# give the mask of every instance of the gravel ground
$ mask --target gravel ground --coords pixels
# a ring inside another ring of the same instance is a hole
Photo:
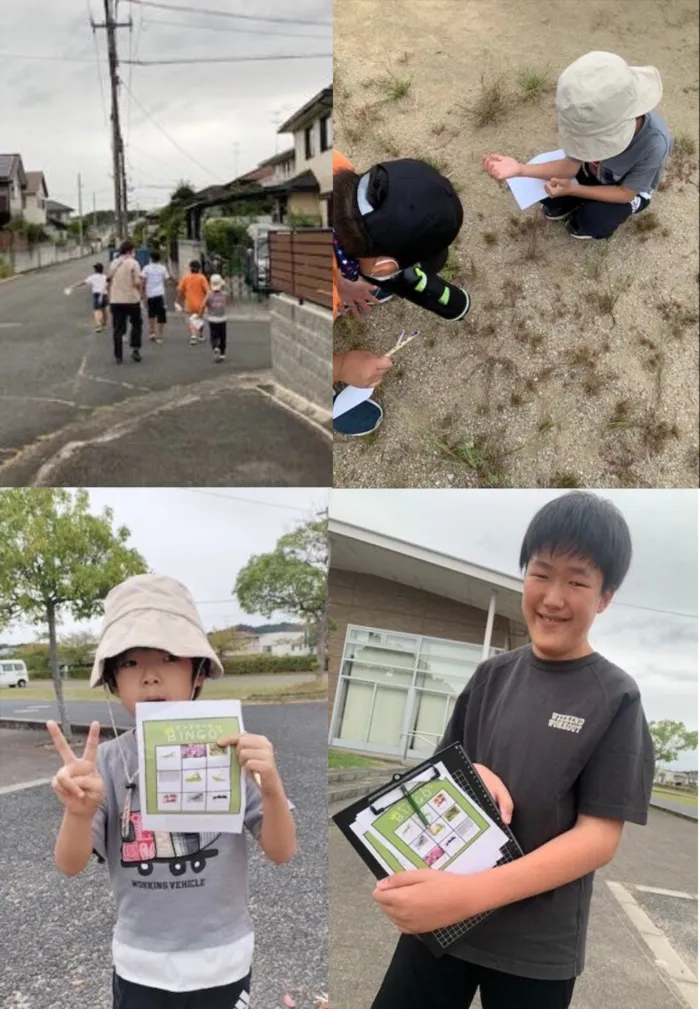
[[[77,878],[64,879],[53,869],[52,852],[62,813],[48,786],[40,786],[0,797],[0,905],[3,909],[4,955],[0,964],[0,1005],[5,1009],[110,1009],[110,986],[113,907],[105,867],[94,862]],[[327,809],[326,797],[327,709],[325,703],[247,707],[246,724],[250,731],[268,734],[276,746],[281,772],[296,810],[300,853],[288,867],[273,866],[251,845],[250,882],[251,910],[257,932],[252,1005],[255,1009],[276,1009],[286,992],[293,996],[299,1009],[312,1009],[315,994],[327,990]],[[13,761],[12,736],[8,731],[2,738],[2,761]],[[26,770],[38,778],[40,768],[34,763]]]
[[[386,352],[404,327],[421,334],[401,355],[377,395],[386,411],[383,427],[371,439],[335,439],[335,486],[594,486],[698,486],[698,317],[697,154],[690,150],[667,176],[671,185],[655,195],[650,210],[622,226],[609,242],[576,242],[557,224],[542,220],[537,207],[520,213],[509,191],[481,172],[481,156],[492,149],[524,160],[557,146],[552,88],[560,70],[582,53],[597,48],[621,53],[631,64],[656,64],[665,84],[660,110],[677,138],[685,133],[697,152],[697,5],[687,0],[579,3],[550,0],[470,0],[466,3],[359,0],[335,6],[335,142],[361,171],[381,158],[407,156],[430,159],[452,179],[462,198],[466,217],[451,260],[452,279],[469,290],[473,306],[464,323],[449,325],[399,299],[374,310],[367,323],[336,323],[335,351],[361,346]],[[507,105],[504,115],[477,129],[468,111],[500,75]],[[523,102],[519,74],[529,69],[548,75],[543,91],[534,101]],[[389,101],[389,89],[410,82],[404,96]],[[611,313],[597,302],[601,295],[615,303]],[[658,226],[640,232],[638,223]]]

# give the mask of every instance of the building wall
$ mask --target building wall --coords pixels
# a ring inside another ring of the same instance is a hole
[[[26,195],[26,204],[24,214],[26,220],[31,223],[42,225],[46,224],[46,217],[45,200],[43,195],[31,194]]]
[[[297,299],[284,294],[275,294],[270,297],[271,319],[271,350],[274,379],[282,386],[331,413],[332,405],[332,314],[329,310],[307,302],[299,304]]]
[[[372,576],[331,569],[329,577],[329,618],[334,628],[329,634],[329,719],[336,690],[348,624],[360,625],[380,629],[449,639],[478,645],[483,642],[487,612],[424,591]],[[492,647],[506,647],[506,638],[510,636],[509,647],[514,648],[525,644],[528,639],[507,618],[495,615],[491,643]]]
[[[289,198],[287,206],[288,213],[302,214],[314,219],[320,225],[322,222],[322,213],[321,202],[317,193],[292,193]]]
[[[306,159],[305,130],[300,130],[294,134],[295,148],[295,174],[298,175],[307,170],[311,170],[317,178],[322,193],[332,192],[332,149],[321,152],[320,147],[320,118],[313,123],[314,148],[317,153],[310,159]]]

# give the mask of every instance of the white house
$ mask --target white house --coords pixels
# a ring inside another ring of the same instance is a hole
[[[332,86],[322,90],[279,127],[279,134],[290,133],[294,134],[295,162],[295,175],[290,181],[290,196],[287,208],[289,212],[319,217],[324,226],[329,226],[329,205],[332,198],[333,179],[332,164],[332,116],[333,90]],[[298,180],[300,184],[296,192],[294,183]]]
[[[39,225],[45,225],[47,221],[47,211],[46,206],[48,198],[48,189],[43,171],[27,171],[27,178],[24,217],[28,222]]]
[[[295,148],[291,148],[271,157],[260,163],[260,168],[269,166],[272,170],[271,174],[260,180],[261,184],[266,187],[279,185],[287,182],[295,176],[296,156]]]
[[[0,227],[19,217],[23,216],[25,205],[25,195],[27,183],[27,174],[24,168],[21,156],[17,154],[0,154]]]
[[[313,649],[308,646],[308,635],[303,631],[287,631],[285,632],[271,632],[259,635],[257,637],[252,650],[261,654],[269,654],[278,656],[301,655],[308,655],[313,653]]]

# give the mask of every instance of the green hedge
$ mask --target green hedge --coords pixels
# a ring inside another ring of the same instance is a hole
[[[299,672],[313,672],[317,670],[318,664],[315,656],[306,655],[280,656],[265,654],[254,654],[254,655],[229,658],[224,661],[226,675],[236,675]],[[51,674],[42,658],[37,656],[32,656],[25,659],[30,677],[34,679],[51,679]],[[70,665],[69,680],[89,680],[92,666],[82,666]]]

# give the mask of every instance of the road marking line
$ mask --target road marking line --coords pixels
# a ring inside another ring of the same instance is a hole
[[[678,891],[655,887],[638,885],[634,885],[634,889],[639,891],[695,901],[698,901],[698,895],[685,892]]]
[[[674,949],[664,934],[654,924],[650,918],[637,902],[632,894],[625,886],[616,882],[606,881],[608,887],[638,931],[654,957],[655,965],[664,969],[687,1004],[693,1009],[698,1009],[698,994],[697,979],[692,971]]]
[[[36,779],[20,783],[13,785],[0,787],[0,794],[6,794],[34,787],[46,785],[51,783],[53,779],[51,778],[47,778],[43,779]]]
[[[0,329],[21,328],[22,324],[20,323],[14,323],[0,322]]]
[[[40,710],[44,710],[52,706],[49,704],[45,704],[41,705],[35,705],[15,710],[14,714],[21,714],[32,713]]]

